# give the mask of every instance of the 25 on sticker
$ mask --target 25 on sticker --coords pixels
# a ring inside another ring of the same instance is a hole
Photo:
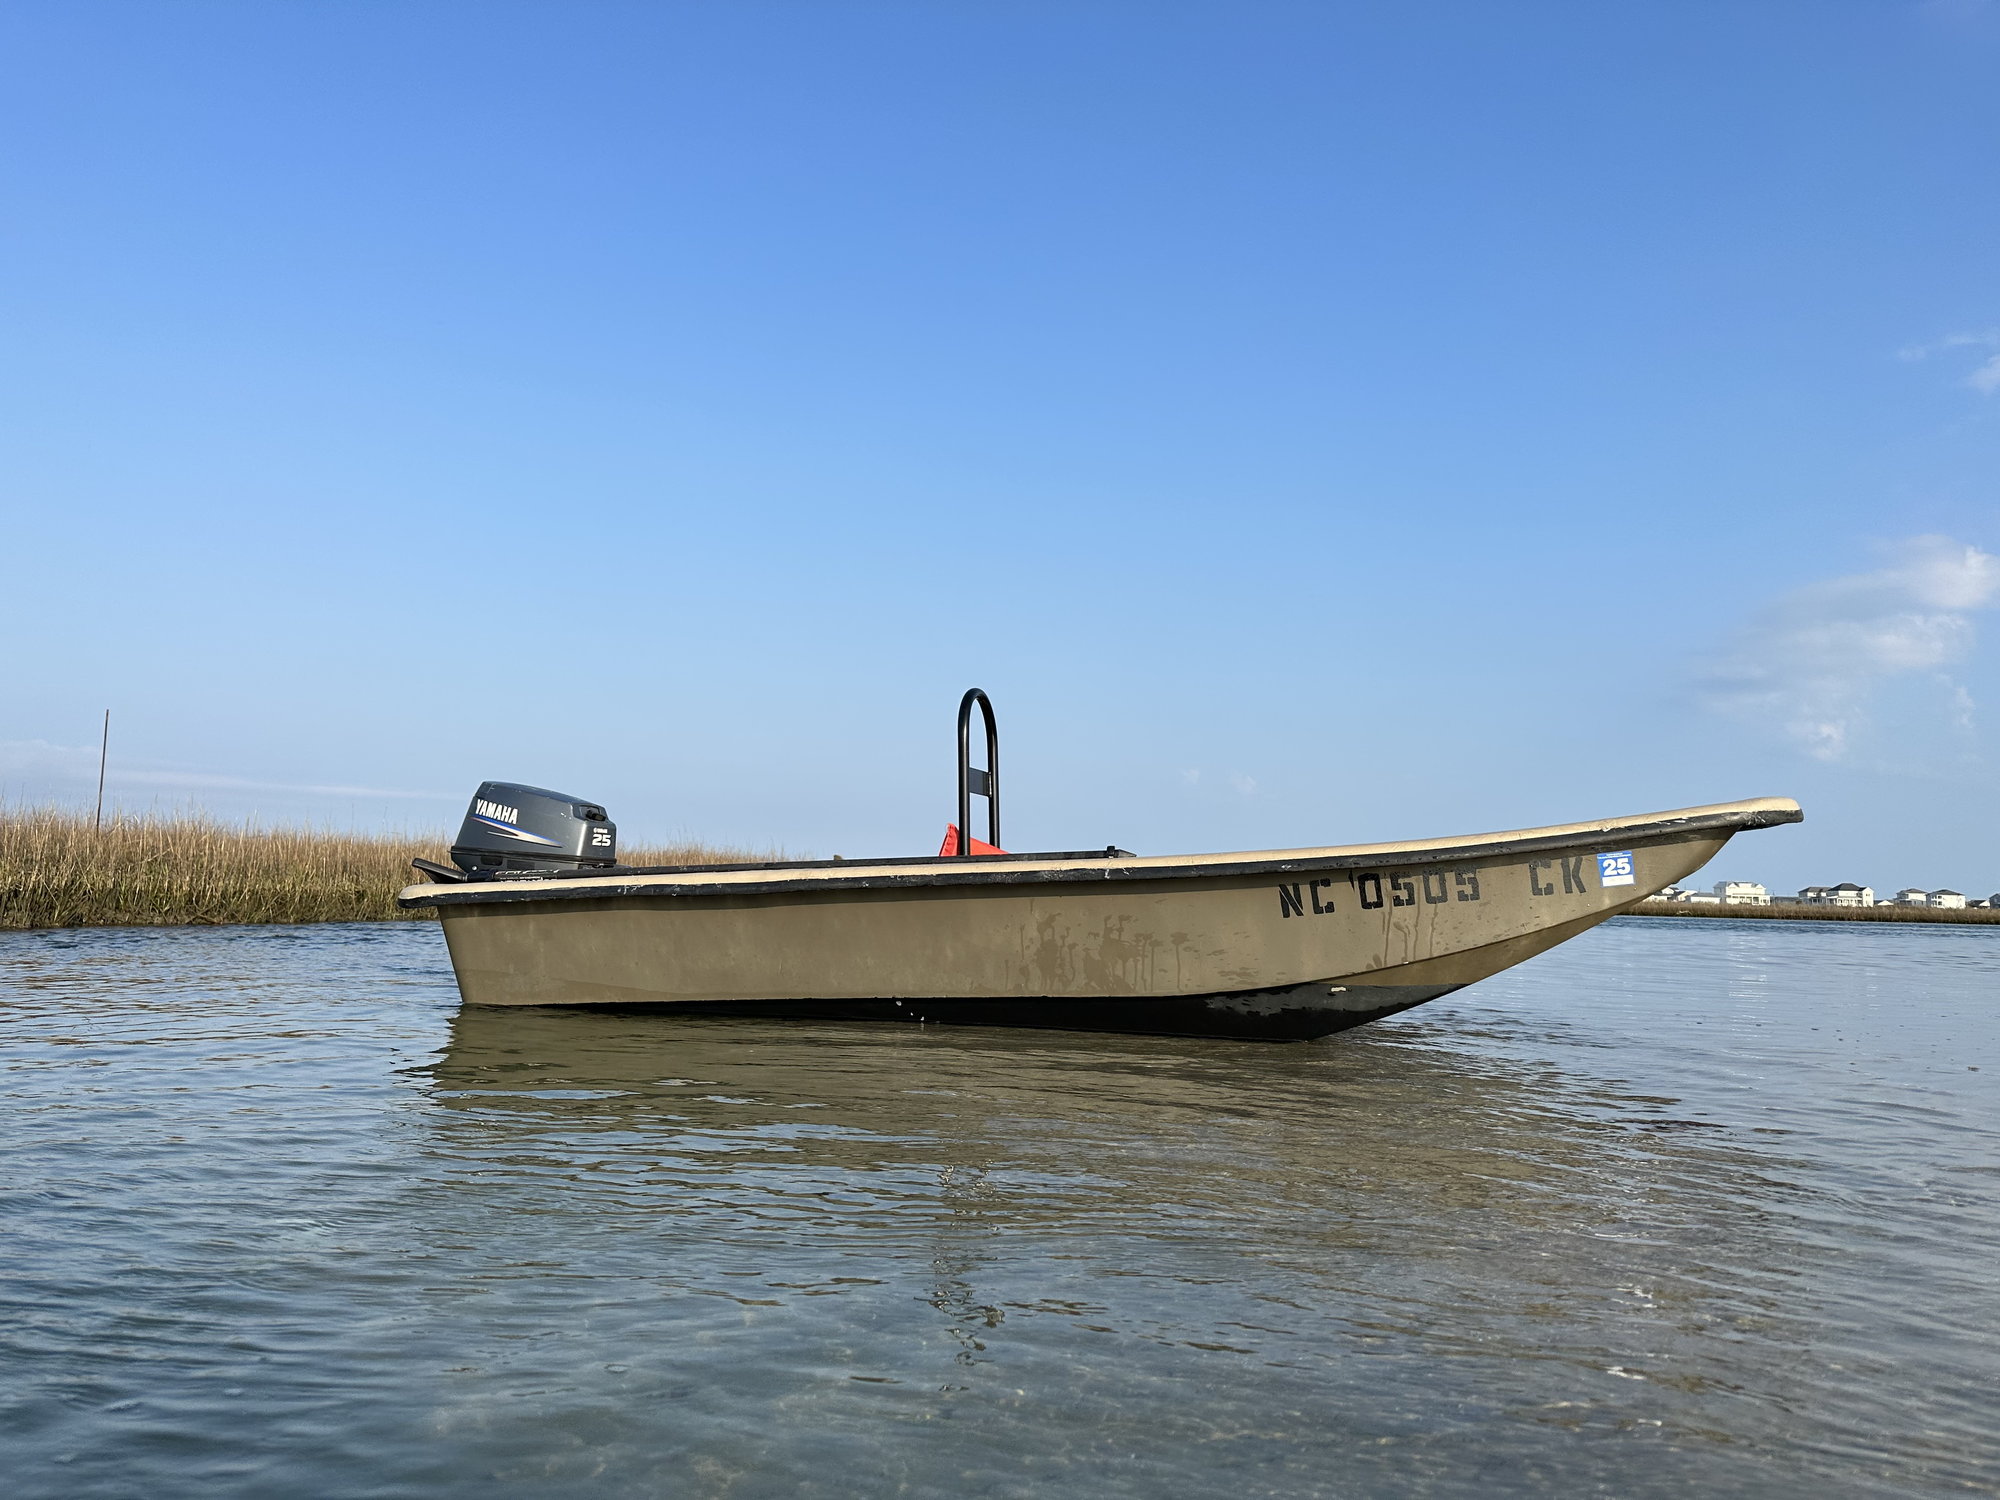
[[[1597,854],[1601,886],[1607,887],[1620,886],[1630,886],[1635,884],[1635,872],[1633,856],[1630,851]]]

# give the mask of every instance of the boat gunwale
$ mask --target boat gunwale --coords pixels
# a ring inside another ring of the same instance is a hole
[[[1799,822],[1804,817],[1795,800],[1760,798],[1628,817],[1469,836],[1379,844],[1195,855],[918,858],[818,862],[725,867],[663,867],[656,873],[624,871],[606,875],[405,887],[396,899],[402,909],[642,897],[720,897],[823,891],[878,891],[1027,884],[1092,884],[1109,881],[1192,879],[1452,862],[1495,855],[1531,854],[1588,842],[1655,840],[1725,829],[1735,832]]]

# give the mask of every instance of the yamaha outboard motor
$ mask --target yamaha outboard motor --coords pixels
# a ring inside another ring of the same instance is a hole
[[[511,871],[563,871],[607,869],[616,863],[615,827],[602,806],[554,791],[511,783],[490,781],[481,783],[449,853],[454,863],[469,876],[488,875]]]

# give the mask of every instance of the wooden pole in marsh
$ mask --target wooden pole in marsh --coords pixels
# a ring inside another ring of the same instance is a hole
[[[106,764],[108,756],[108,736],[110,711],[107,707],[104,714],[100,753],[100,766],[97,791],[96,811],[94,817],[94,832],[101,832],[101,824]]]

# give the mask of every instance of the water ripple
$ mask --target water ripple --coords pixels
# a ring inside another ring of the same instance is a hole
[[[1650,920],[1616,923],[1454,999],[1311,1046],[458,1009],[436,929],[413,925],[0,934],[9,1173],[0,1182],[0,1423],[17,1492],[33,1496],[587,1493],[611,1495],[1061,1495],[1962,1494],[2000,1485],[2000,1316],[1990,1290],[2000,1231],[1995,931]]]

